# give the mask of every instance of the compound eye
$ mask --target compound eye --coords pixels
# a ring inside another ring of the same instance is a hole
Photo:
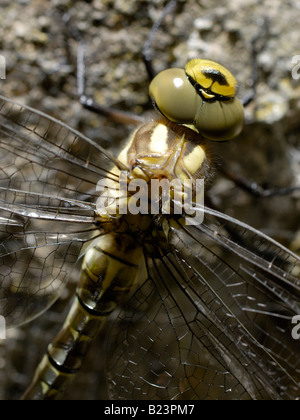
[[[216,141],[222,141],[229,140],[239,135],[243,128],[244,122],[244,109],[242,104],[238,98],[235,98],[230,101],[218,101],[211,103],[204,103],[202,107],[199,111],[194,124],[200,134],[201,134],[208,139]]]
[[[164,116],[170,120],[179,124],[193,124],[203,102],[201,98],[197,93],[191,83],[189,82],[183,69],[176,68],[172,69],[168,69],[158,74],[153,80],[150,85],[149,92],[154,101],[157,108]]]
[[[209,60],[193,59],[185,66],[185,71],[189,80],[202,98],[204,103],[198,113],[194,124],[199,133],[211,140],[229,140],[238,135],[242,130],[244,119],[244,110],[242,104],[236,97],[236,92],[237,82],[233,75],[224,67],[217,63]]]

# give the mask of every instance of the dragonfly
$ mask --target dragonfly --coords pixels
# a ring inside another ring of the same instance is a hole
[[[196,59],[189,62],[185,69],[168,69],[155,77],[149,88],[157,110],[152,119],[144,122],[135,130],[116,157],[96,142],[61,122],[37,110],[0,96],[0,244],[0,313],[8,327],[17,327],[35,319],[49,308],[61,295],[76,264],[81,264],[78,284],[71,309],[60,331],[50,344],[23,399],[55,399],[60,397],[80,370],[92,343],[109,321],[107,376],[109,394],[112,399],[296,399],[300,397],[300,344],[292,335],[294,317],[299,315],[300,257],[263,233],[238,220],[203,205],[203,191],[196,188],[197,180],[208,181],[211,175],[210,143],[214,141],[231,140],[242,131],[243,123],[243,107],[237,96],[235,79],[227,69],[214,62]],[[161,183],[158,194],[152,195],[152,181],[174,181],[181,181],[165,193]],[[185,180],[189,188],[184,190]]]

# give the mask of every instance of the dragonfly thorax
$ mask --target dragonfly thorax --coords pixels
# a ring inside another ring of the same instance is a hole
[[[179,126],[164,119],[147,123],[134,132],[127,145],[120,154],[118,159],[129,171],[120,171],[117,167],[113,171],[118,177],[118,181],[107,191],[105,208],[97,206],[98,213],[101,217],[105,214],[114,218],[124,216],[123,221],[125,219],[135,232],[140,230],[145,232],[154,220],[162,216],[184,215],[187,207],[192,205],[198,198],[203,196],[203,187],[209,165],[206,150],[206,142],[193,131]]]
[[[194,180],[204,176],[204,171],[206,160],[207,159],[205,141],[193,131],[169,122],[166,118],[161,120],[150,122],[142,126],[134,132],[127,146],[120,154],[119,160],[131,169],[131,177],[166,178],[170,180],[177,178],[181,180],[188,179]]]

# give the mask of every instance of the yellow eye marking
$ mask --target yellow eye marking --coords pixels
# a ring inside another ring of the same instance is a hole
[[[152,152],[156,152],[165,153],[168,151],[168,130],[166,126],[162,124],[158,124],[155,128],[151,136],[151,141],[149,146],[149,150]]]
[[[236,94],[237,81],[233,75],[223,66],[215,62],[208,60],[194,59],[189,61],[185,68],[185,71],[191,82],[197,90],[203,88],[201,92],[204,98],[211,99],[215,95],[219,95],[228,98],[234,98]]]

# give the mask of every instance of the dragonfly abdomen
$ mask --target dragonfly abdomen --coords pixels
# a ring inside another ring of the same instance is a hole
[[[62,392],[80,369],[87,352],[93,339],[105,323],[110,314],[122,303],[135,287],[139,266],[142,256],[142,249],[130,234],[109,233],[95,240],[85,255],[82,266],[81,277],[74,301],[64,324],[54,341],[49,345],[48,350],[37,370],[34,379],[22,399],[55,399],[58,394]]]

